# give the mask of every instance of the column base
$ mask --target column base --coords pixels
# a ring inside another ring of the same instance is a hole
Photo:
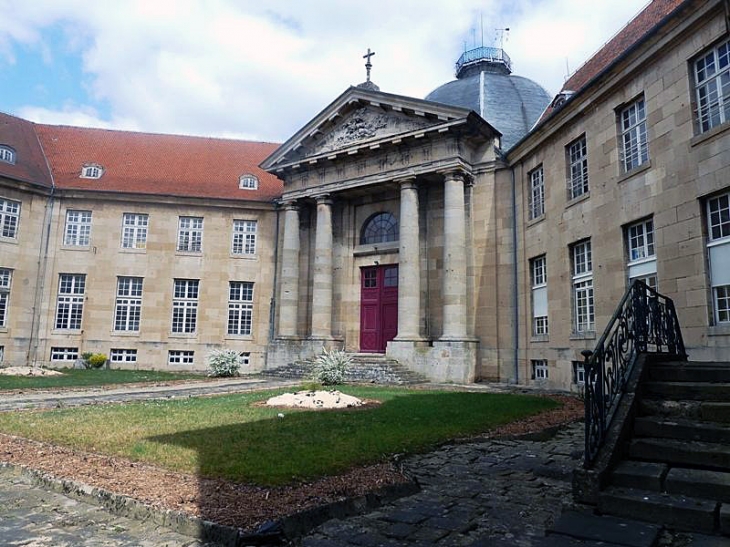
[[[315,357],[321,353],[323,347],[330,349],[336,348],[341,349],[343,344],[343,339],[333,337],[323,338],[304,336],[280,336],[270,342],[267,348],[266,361],[265,369],[273,369],[281,367],[297,361],[307,360]]]

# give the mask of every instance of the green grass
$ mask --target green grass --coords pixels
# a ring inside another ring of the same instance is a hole
[[[178,471],[265,485],[284,484],[342,472],[355,466],[384,461],[394,454],[422,451],[448,440],[483,433],[499,425],[553,408],[558,404],[546,398],[505,394],[422,391],[393,388],[345,387],[344,392],[363,398],[381,400],[383,404],[370,408],[341,411],[322,411],[284,410],[251,404],[273,395],[271,391],[214,397],[47,411],[0,413],[0,431],[26,437],[147,462]]]
[[[129,383],[170,381],[196,378],[201,379],[206,378],[200,374],[174,373],[159,371],[104,369],[95,370],[73,369],[61,369],[63,376],[14,376],[0,375],[0,390],[23,389],[37,389],[93,386]]]

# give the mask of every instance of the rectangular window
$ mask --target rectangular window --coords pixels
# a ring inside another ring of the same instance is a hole
[[[143,278],[139,277],[118,277],[115,311],[114,331],[139,331],[140,325],[142,298]]]
[[[20,215],[20,202],[10,200],[4,198],[0,198],[0,236],[7,238],[17,238],[17,234]]]
[[[51,361],[73,361],[77,360],[79,356],[78,352],[78,348],[74,347],[51,347]]]
[[[110,350],[110,362],[115,363],[137,363],[137,349],[115,349]]]
[[[708,241],[707,245],[709,260],[710,279],[712,288],[714,314],[716,323],[725,323],[730,322],[730,194],[726,193],[707,199],[706,209]]]
[[[588,192],[588,173],[587,150],[586,138],[583,136],[568,146],[566,153],[568,164],[568,200],[572,200]]]
[[[538,218],[544,215],[544,200],[545,196],[544,191],[544,180],[543,167],[541,166],[529,173],[530,185],[530,191],[528,197],[528,206],[529,220]]]
[[[585,367],[584,362],[580,361],[572,361],[572,383],[578,385],[585,385]]]
[[[4,360],[4,346],[0,346],[0,362],[1,364]]]
[[[699,133],[705,132],[727,121],[730,117],[730,42],[725,42],[700,57],[694,64],[695,95]]]
[[[250,335],[252,330],[253,290],[253,282],[229,282],[228,322],[227,333],[230,335]]]
[[[232,255],[255,255],[256,251],[257,221],[247,220],[233,220],[232,251]]]
[[[548,334],[548,316],[547,283],[546,257],[543,255],[530,260],[532,294],[533,320],[533,335],[540,336]]]
[[[623,171],[627,172],[632,170],[647,162],[649,158],[646,121],[645,103],[643,98],[637,100],[622,110],[619,115],[619,123],[621,135],[621,157]]]
[[[199,286],[199,280],[175,279],[174,284],[173,306],[172,329],[172,333],[195,333],[197,324],[197,317]]]
[[[546,380],[548,377],[548,367],[547,360],[531,360],[532,373],[531,376],[532,380]]]
[[[81,325],[85,295],[85,274],[60,274],[57,306],[55,324],[55,329],[77,330],[81,330]]]
[[[0,268],[0,327],[6,327],[7,325],[9,305],[10,290],[12,275],[12,270],[5,268]]]
[[[573,274],[573,298],[574,332],[579,333],[586,333],[595,331],[594,318],[594,300],[592,270],[592,253],[590,239],[573,245],[571,249],[571,254]]]
[[[168,365],[192,365],[194,361],[194,351],[184,350],[169,350],[168,355]]]
[[[123,213],[123,219],[122,242],[122,248],[133,249],[145,249],[148,233],[149,215],[145,214],[129,213]]]
[[[240,363],[243,368],[248,367],[250,363],[250,352],[242,352],[239,354],[240,358]]]
[[[194,252],[199,253],[202,249],[203,225],[203,217],[180,217],[179,222],[177,251],[184,252]]]
[[[66,221],[64,233],[64,240],[63,244],[67,246],[84,246],[88,247],[90,244],[90,238],[92,215],[92,211],[84,211],[68,210],[66,214]]]
[[[657,265],[655,251],[653,219],[648,219],[628,226],[626,229],[626,241],[628,253],[628,261],[627,266],[629,282],[635,279],[639,279],[643,281],[652,288],[657,289]]]

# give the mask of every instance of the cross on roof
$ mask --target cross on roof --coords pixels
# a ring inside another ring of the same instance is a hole
[[[367,53],[363,56],[367,61],[365,65],[366,69],[366,81],[370,82],[370,74],[372,66],[372,64],[370,58],[375,55],[375,52],[371,52],[370,48],[369,47]]]

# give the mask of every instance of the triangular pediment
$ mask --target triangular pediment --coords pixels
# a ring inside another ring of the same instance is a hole
[[[330,156],[362,146],[377,146],[380,141],[427,131],[435,131],[439,128],[471,116],[469,110],[437,103],[355,87],[350,87],[280,147],[260,165],[263,169],[272,171]]]

